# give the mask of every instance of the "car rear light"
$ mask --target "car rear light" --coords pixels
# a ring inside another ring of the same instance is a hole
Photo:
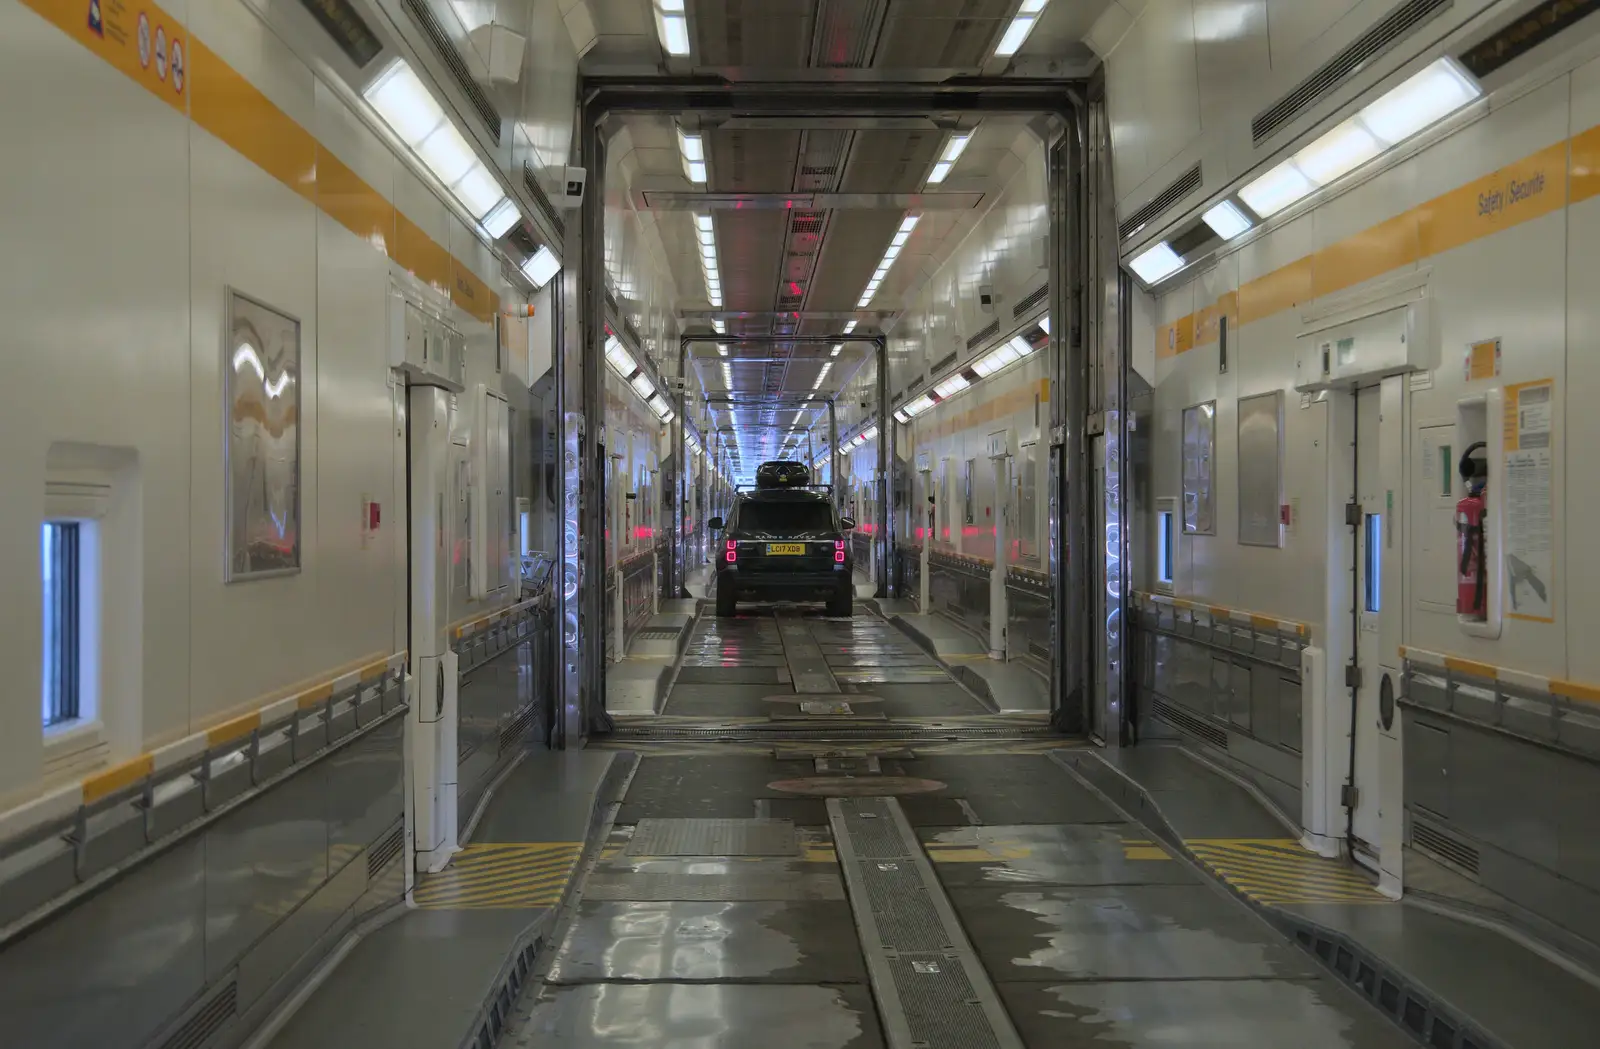
[[[729,539],[726,543],[726,561],[729,563],[737,563],[737,542]]]
[[[834,541],[834,563],[844,563],[846,559],[844,539]]]

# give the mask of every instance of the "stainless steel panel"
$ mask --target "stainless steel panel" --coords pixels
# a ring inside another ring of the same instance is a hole
[[[332,850],[349,852],[348,846],[364,848],[383,834],[403,813],[404,718],[397,718],[327,759],[327,813],[330,823],[329,843]]]
[[[1561,744],[1582,753],[1600,758],[1600,718],[1587,709],[1580,709],[1576,703],[1563,710],[1557,728],[1558,739]]]
[[[1450,729],[1407,716],[1404,725],[1404,783],[1409,802],[1444,817],[1451,816],[1449,769],[1450,765]]]
[[[148,812],[147,817],[151,841],[163,838],[186,824],[203,816],[205,811],[203,792],[199,783],[190,774],[186,773],[155,791],[156,802]]]
[[[1230,694],[1228,698],[1229,704],[1229,718],[1233,724],[1248,731],[1252,729],[1251,716],[1251,673],[1248,667],[1239,663],[1229,662]]]
[[[1495,724],[1498,718],[1498,697],[1493,687],[1482,687],[1453,681],[1450,693],[1450,708],[1462,716],[1488,724]]]
[[[1238,487],[1238,542],[1243,545],[1276,547],[1280,545],[1281,528],[1279,513],[1282,502],[1281,462],[1282,458],[1282,390],[1238,399],[1237,483]]]
[[[202,845],[198,839],[180,844],[117,880],[112,888],[90,898],[0,953],[0,1009],[7,1045],[90,1049],[141,1044],[203,988],[203,945]]]
[[[77,883],[74,847],[58,835],[16,851],[7,866],[0,869],[0,926],[4,926],[68,890]]]
[[[1500,712],[1500,723],[1507,729],[1533,738],[1553,742],[1557,736],[1557,722],[1553,698],[1546,694],[1530,695],[1507,691],[1503,696]]]
[[[1472,836],[1511,853],[1552,868],[1557,862],[1555,825],[1550,803],[1557,789],[1555,754],[1496,733],[1459,727],[1451,731],[1452,819]]]
[[[1600,892],[1600,835],[1596,834],[1597,813],[1600,813],[1600,766],[1580,759],[1563,762],[1558,775],[1560,791],[1555,809],[1558,851],[1561,874]]]
[[[243,1012],[265,994],[299,962],[309,949],[351,909],[366,888],[366,868],[364,863],[347,863],[344,868],[280,922],[238,961],[238,1006]]]
[[[1249,702],[1250,730],[1257,738],[1270,743],[1278,743],[1281,739],[1280,719],[1281,709],[1279,685],[1279,671],[1274,667],[1262,664],[1253,664],[1248,668],[1250,689]]]
[[[84,879],[121,862],[147,845],[144,813],[130,803],[122,803],[95,815],[88,820],[85,839],[80,848],[79,874]]]
[[[1298,753],[1302,751],[1303,731],[1303,683],[1298,679],[1279,675],[1277,679],[1277,689],[1279,713],[1278,743]]]
[[[1447,684],[1444,680],[1431,675],[1413,672],[1408,676],[1405,687],[1406,697],[1412,702],[1431,709],[1443,711],[1449,709],[1450,700]]]
[[[206,911],[206,973],[212,977],[227,969],[255,941],[320,885],[328,873],[329,836],[325,797],[328,766],[320,763],[292,777],[213,825],[206,834],[204,899]]]

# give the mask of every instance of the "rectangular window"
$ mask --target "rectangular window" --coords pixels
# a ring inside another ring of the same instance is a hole
[[[46,728],[77,720],[81,715],[82,618],[81,613],[82,574],[79,523],[70,521],[48,521],[43,524],[41,534],[42,602],[42,723]]]
[[[1158,515],[1157,580],[1162,586],[1171,587],[1174,577],[1174,512],[1170,510],[1161,510]]]
[[[1215,534],[1214,514],[1213,463],[1215,452],[1215,423],[1216,405],[1213,401],[1192,406],[1184,410],[1182,418],[1182,445],[1183,531],[1188,534]]]
[[[1364,607],[1366,612],[1375,613],[1380,611],[1381,603],[1382,535],[1382,513],[1368,513],[1365,518],[1364,553]]]

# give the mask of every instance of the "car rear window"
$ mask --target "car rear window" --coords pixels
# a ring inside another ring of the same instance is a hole
[[[739,509],[737,528],[743,531],[770,532],[799,532],[825,531],[833,529],[832,509],[824,502],[752,502],[745,502]]]

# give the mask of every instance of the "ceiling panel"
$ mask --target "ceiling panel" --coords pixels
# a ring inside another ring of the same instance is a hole
[[[789,192],[792,188],[802,132],[798,130],[714,130],[708,133],[708,152],[710,163],[711,189],[723,192]]]
[[[847,165],[843,187],[844,192],[902,193],[914,192],[922,187],[947,136],[941,131],[874,130],[858,132]]]
[[[719,267],[724,293],[725,308],[732,310],[763,311],[771,310],[783,260],[782,239],[786,217],[785,212],[768,210],[751,211],[723,210],[714,213],[717,236]]]
[[[806,66],[813,33],[815,8],[814,0],[719,0],[695,4],[691,18],[695,35],[695,56],[699,65],[714,67],[746,67],[754,69],[796,68]]]
[[[900,225],[904,213],[897,211],[852,211],[841,221],[835,223],[823,247],[821,260],[808,303],[810,309],[823,311],[847,311],[856,309],[856,303]]]
[[[1014,0],[920,0],[912,4],[897,4],[891,10],[885,24],[883,39],[874,66],[881,69],[898,68],[977,69],[991,55],[993,47],[1013,13]]]

